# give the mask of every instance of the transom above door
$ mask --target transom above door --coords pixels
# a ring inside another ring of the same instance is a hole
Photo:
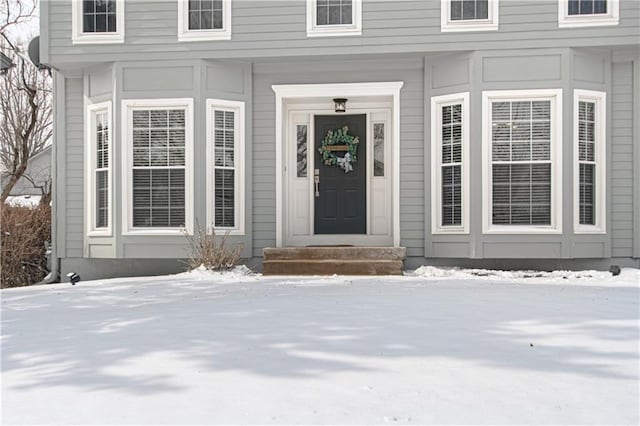
[[[326,245],[393,246],[392,227],[392,169],[391,108],[389,104],[379,103],[359,106],[351,104],[347,113],[337,113],[321,105],[307,105],[299,109],[293,107],[287,111],[287,123],[285,185],[285,246]]]

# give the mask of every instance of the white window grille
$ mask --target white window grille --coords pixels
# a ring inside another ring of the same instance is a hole
[[[318,36],[338,36],[361,35],[362,31],[362,11],[361,13],[362,0],[307,0],[307,36],[311,37]]]
[[[185,229],[192,233],[192,185],[191,154],[193,141],[192,132],[192,100],[171,100],[123,101],[123,112],[126,116],[125,136],[128,143],[126,160],[127,178],[127,226],[125,233],[135,233],[139,231],[146,233],[178,233]]]
[[[487,31],[498,30],[499,23],[498,0],[441,0],[441,29],[443,32],[464,31]]]
[[[575,161],[574,165],[575,217],[575,233],[601,233],[605,231],[605,193],[606,189],[605,180],[605,157],[606,153],[605,144],[605,93],[577,89],[574,93],[574,129]]]
[[[240,235],[244,233],[244,103],[235,101],[207,99],[207,215],[208,225],[213,227],[217,230],[226,230],[233,234]]]
[[[469,125],[468,114],[469,96],[467,92],[457,94],[433,97],[431,103],[431,110],[432,136],[431,140],[432,152],[432,233],[468,233],[468,208],[469,204],[468,173]]]
[[[485,232],[532,232],[560,232],[561,191],[559,130],[560,122],[559,111],[561,92],[557,91],[531,91],[485,92],[483,114],[483,148],[485,152],[485,198]]]

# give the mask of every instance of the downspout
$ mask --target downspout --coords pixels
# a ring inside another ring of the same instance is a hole
[[[52,194],[51,201],[51,245],[49,257],[51,270],[39,284],[50,284],[60,282],[60,262],[57,251],[57,204],[56,200],[57,196],[57,145],[59,140],[58,135],[59,102],[60,100],[59,92],[64,90],[64,77],[58,72],[53,70],[53,91],[54,95],[53,114],[53,121],[54,129],[52,141],[51,162],[51,177],[52,183],[51,188]],[[62,84],[59,83],[62,79]]]

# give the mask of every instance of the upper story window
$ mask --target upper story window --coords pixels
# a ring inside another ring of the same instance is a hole
[[[441,5],[441,29],[444,32],[459,31],[473,31],[498,30],[498,0],[442,0]]]
[[[361,6],[361,0],[307,0],[307,36],[336,36],[361,35],[362,31]]]
[[[74,44],[91,43],[120,43],[124,41],[124,0],[73,0],[72,5],[72,40]]]
[[[178,37],[180,41],[217,40],[231,40],[231,0],[190,0],[186,1],[178,0]]]
[[[506,233],[514,234],[561,233],[562,203],[561,193],[562,179],[561,158],[562,90],[551,89],[547,90],[527,90],[483,92],[483,233]]]
[[[559,0],[559,27],[564,28],[593,26],[616,25],[619,23],[619,0]]]

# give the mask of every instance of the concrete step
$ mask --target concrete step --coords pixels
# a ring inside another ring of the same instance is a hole
[[[295,260],[267,260],[263,261],[263,275],[331,275],[335,274],[342,275],[402,275],[403,269],[403,260],[349,260],[327,259],[297,259]]]
[[[263,257],[264,261],[279,260],[382,260],[398,260],[403,261],[406,257],[406,248],[402,247],[359,247],[337,246],[313,246],[309,247],[296,247],[274,248],[267,248],[263,249]]]

